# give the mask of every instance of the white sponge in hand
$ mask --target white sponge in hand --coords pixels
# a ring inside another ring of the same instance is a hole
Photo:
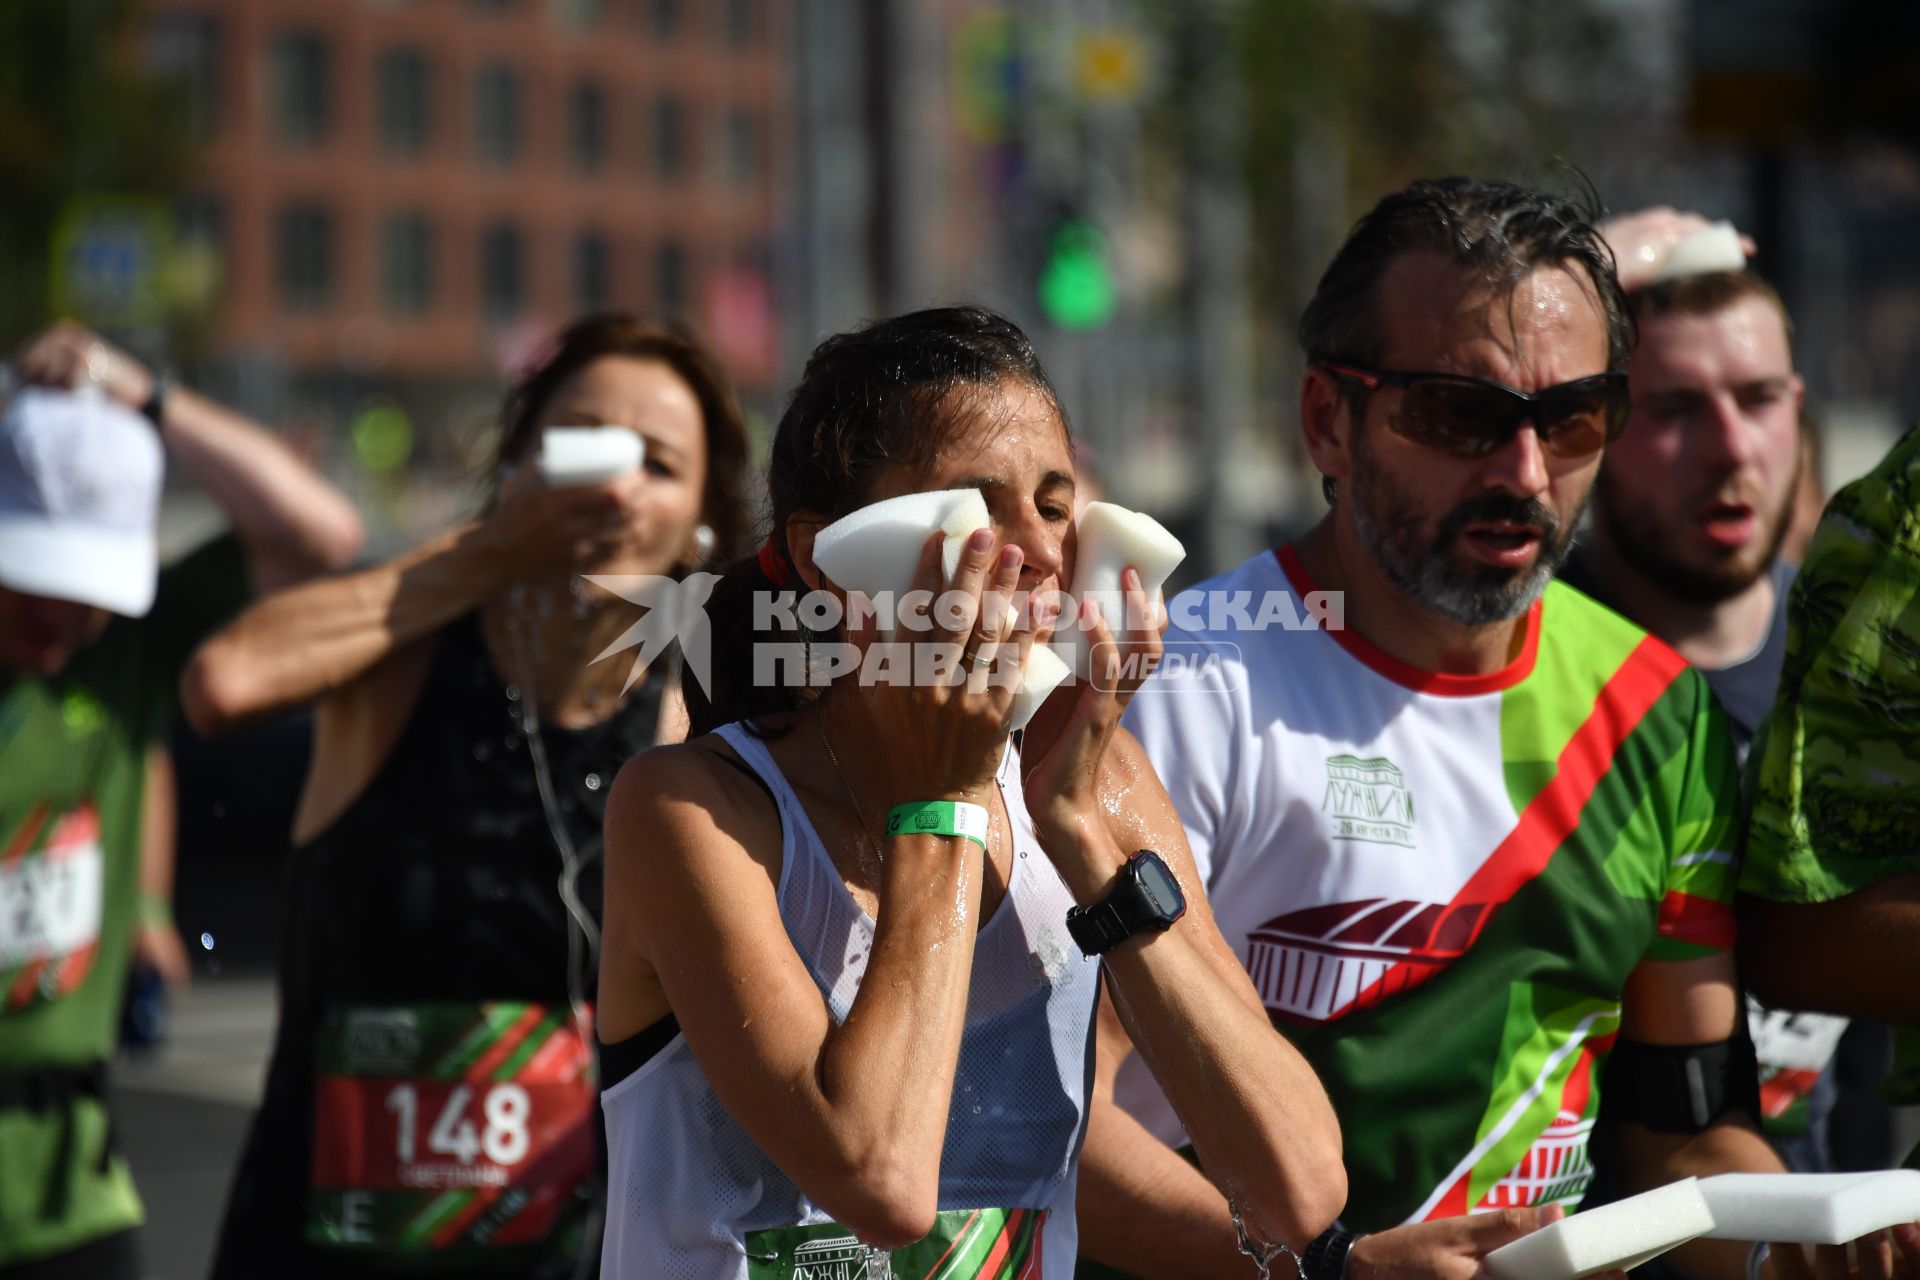
[[[600,483],[639,470],[644,458],[644,440],[636,432],[620,426],[546,428],[542,433],[540,449],[536,464],[546,484],[556,488]]]
[[[1674,243],[1655,278],[1656,283],[1697,275],[1722,272],[1737,272],[1745,269],[1746,257],[1737,231],[1731,222],[1720,221],[1682,238]]]
[[[1572,1280],[1612,1269],[1627,1270],[1710,1231],[1715,1223],[1697,1179],[1689,1178],[1617,1202],[1569,1216],[1493,1251],[1483,1260],[1488,1271],[1501,1280]]]
[[[1156,603],[1167,578],[1185,557],[1184,545],[1152,517],[1111,503],[1089,502],[1077,525],[1076,569],[1069,593],[1076,604],[1091,597],[1100,607],[1110,632],[1117,636],[1125,624],[1122,574],[1129,565],[1139,573],[1143,592]],[[1091,672],[1091,651],[1082,633],[1067,628],[1055,637],[1054,643],[1079,677],[1088,678]]]
[[[1072,674],[1070,666],[1049,646],[1036,645],[1030,651],[1012,706],[1009,730],[1019,730],[1027,725],[1053,691]]]
[[[1895,1225],[1920,1221],[1920,1170],[1895,1170],[1824,1174],[1763,1173],[1729,1173],[1702,1179],[1699,1184],[1716,1222],[1710,1238],[1760,1242],[1838,1245]]]
[[[896,600],[909,590],[924,542],[936,529],[946,532],[942,553],[944,580],[950,584],[969,533],[990,523],[985,501],[977,489],[956,489],[910,494],[868,505],[835,521],[816,535],[813,550],[814,563],[838,586],[873,597],[888,593]]]

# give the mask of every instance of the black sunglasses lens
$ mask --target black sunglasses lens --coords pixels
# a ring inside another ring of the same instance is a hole
[[[1629,394],[1623,382],[1615,380],[1594,380],[1553,390],[1539,400],[1533,415],[1542,438],[1551,451],[1562,458],[1580,458],[1598,451],[1624,428],[1630,406]]]
[[[1491,452],[1510,436],[1523,404],[1514,397],[1494,387],[1434,376],[1410,382],[1390,423],[1399,434],[1413,442],[1462,458],[1481,457]]]

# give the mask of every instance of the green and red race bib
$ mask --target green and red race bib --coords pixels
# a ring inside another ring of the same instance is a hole
[[[1042,1246],[1048,1213],[1042,1209],[988,1209],[945,1210],[938,1214],[932,1231],[918,1242],[890,1252],[871,1248],[838,1223],[828,1223],[751,1232],[746,1239],[749,1280],[1042,1280]]]
[[[44,803],[33,806],[15,828],[0,833],[0,1013],[18,1012],[56,1000],[72,992],[90,972],[98,949],[105,894],[105,865],[99,814],[90,802],[59,815]]]
[[[428,1269],[468,1270],[489,1258],[576,1247],[594,1160],[595,1087],[592,1052],[568,1010],[523,1001],[346,1008],[329,1015],[318,1042],[314,1142],[307,1238],[318,1244],[377,1251],[388,1259],[408,1258]]]

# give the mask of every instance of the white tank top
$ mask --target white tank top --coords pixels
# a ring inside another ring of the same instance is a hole
[[[1071,896],[1036,839],[1020,788],[1017,754],[1010,745],[996,778],[1011,820],[1014,851],[1008,892],[977,939],[939,1182],[939,1219],[928,1239],[888,1255],[870,1252],[812,1202],[744,1132],[716,1097],[683,1037],[678,1034],[635,1072],[602,1092],[610,1152],[602,1280],[872,1280],[939,1275],[945,1280],[1071,1280],[1076,1250],[1074,1195],[1092,1066],[1092,1026],[1098,992],[1098,963],[1082,956],[1064,927]],[[775,797],[783,831],[777,900],[789,939],[816,982],[834,1023],[842,1023],[859,991],[876,925],[857,905],[787,781],[762,742],[736,723],[717,730]]]

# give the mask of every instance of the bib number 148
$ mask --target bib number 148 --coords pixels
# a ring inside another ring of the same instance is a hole
[[[491,1164],[507,1166],[518,1162],[528,1153],[530,1102],[527,1090],[519,1084],[501,1083],[488,1086],[480,1106],[486,1125],[482,1131],[466,1113],[474,1092],[466,1085],[454,1086],[427,1136],[427,1150],[434,1155],[450,1156],[463,1165],[471,1165],[482,1153]],[[388,1092],[384,1105],[397,1118],[396,1157],[402,1165],[416,1162],[419,1095],[412,1083],[401,1083]]]

